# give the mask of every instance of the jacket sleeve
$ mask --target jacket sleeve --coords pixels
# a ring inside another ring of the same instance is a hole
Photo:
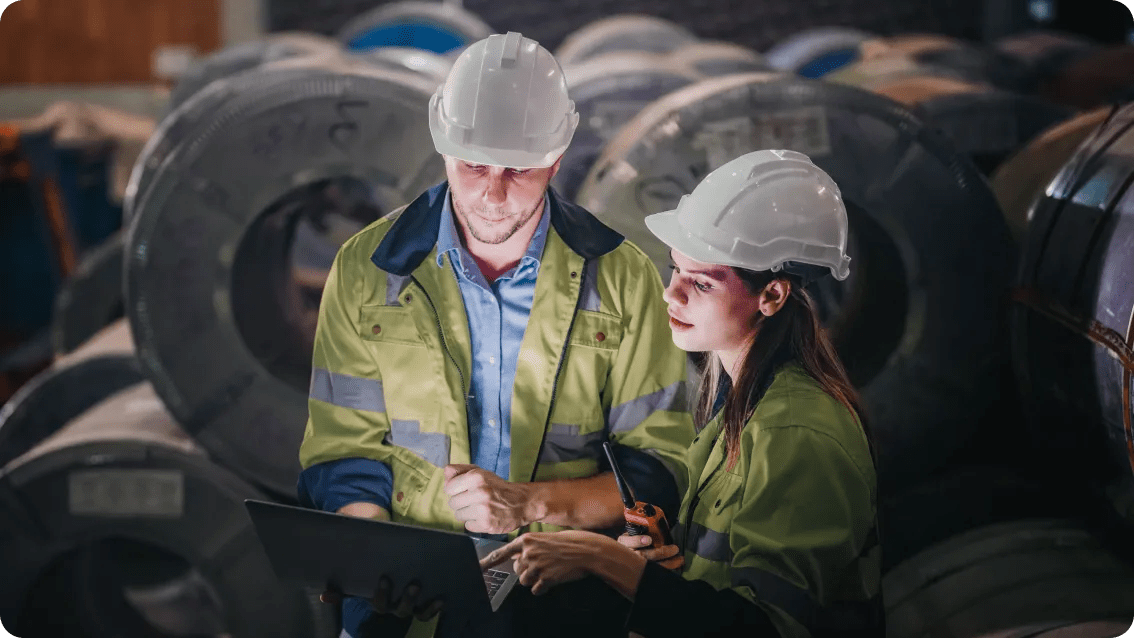
[[[792,426],[767,430],[748,438],[741,454],[751,454],[751,468],[740,492],[740,506],[729,527],[731,586],[718,591],[703,581],[687,580],[654,564],[647,565],[626,628],[652,638],[687,636],[879,636],[881,599],[838,601],[855,593],[840,590],[840,582],[861,553],[870,550],[876,536],[873,530],[874,511],[870,487],[854,463],[835,440],[808,428]],[[691,544],[686,551],[697,553],[698,548]],[[682,612],[665,614],[676,608]]]
[[[704,581],[685,579],[676,572],[666,569],[654,562],[649,562],[639,583],[636,596],[627,620],[626,629],[649,638],[720,638],[729,637],[762,638],[779,636],[766,611],[731,589],[717,590]]]
[[[312,363],[312,373],[308,403],[309,415],[299,453],[302,471],[297,488],[300,501],[308,506],[332,512],[348,503],[358,501],[374,503],[390,510],[393,474],[381,443],[389,429],[381,379],[372,358],[360,336],[358,322],[360,277],[351,277],[345,258],[352,243],[348,242],[338,253],[329,272],[319,309]]]
[[[638,276],[632,285],[622,285],[623,337],[613,360],[606,386],[610,402],[607,420],[609,431],[619,457],[620,468],[639,499],[660,506],[672,525],[688,482],[685,455],[695,435],[687,398],[687,355],[673,343],[660,280],[652,263],[635,248],[636,268],[653,276]]]

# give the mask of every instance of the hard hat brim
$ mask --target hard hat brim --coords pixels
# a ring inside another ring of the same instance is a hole
[[[699,238],[691,234],[680,225],[676,209],[647,216],[644,221],[648,229],[664,243],[671,248],[696,261],[708,264],[741,267],[748,267],[739,263],[730,255],[709,245]]]

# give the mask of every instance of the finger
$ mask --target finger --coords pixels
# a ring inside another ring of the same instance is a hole
[[[404,589],[400,598],[397,606],[394,611],[394,615],[400,618],[405,618],[413,614],[417,597],[420,592],[420,586],[415,582],[410,582]]]
[[[659,547],[640,550],[643,556],[651,561],[658,561],[667,559],[677,555],[679,551],[678,547],[675,545],[667,545]]]
[[[639,549],[652,543],[652,539],[647,535],[633,535],[623,534],[616,539],[623,545],[635,549]]]
[[[389,579],[384,575],[380,577],[372,605],[379,614],[385,614],[389,612],[390,592],[392,585]]]
[[[464,490],[464,488],[458,489],[451,489],[452,484],[462,476],[475,469],[480,469],[478,466],[465,464],[451,464],[444,467],[445,481],[445,490],[447,494],[451,496]],[[462,484],[458,482],[458,487]]]
[[[495,566],[512,557],[518,554],[522,547],[522,535],[486,555],[480,562],[480,566],[482,570]]]
[[[533,596],[540,596],[546,593],[548,586],[546,580],[541,579],[532,586],[531,592]]]
[[[433,601],[419,610],[415,615],[416,618],[421,621],[428,621],[439,613],[443,606],[443,601],[439,598]]]
[[[341,595],[336,592],[328,590],[320,594],[319,598],[320,602],[328,604],[340,604],[342,599]]]

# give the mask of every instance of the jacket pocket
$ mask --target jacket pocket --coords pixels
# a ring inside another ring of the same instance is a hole
[[[582,346],[607,350],[617,350],[621,342],[622,336],[622,325],[620,317],[594,311],[578,310],[568,343],[573,346]]]
[[[409,309],[397,306],[362,306],[360,310],[359,329],[359,337],[367,341],[425,347]]]

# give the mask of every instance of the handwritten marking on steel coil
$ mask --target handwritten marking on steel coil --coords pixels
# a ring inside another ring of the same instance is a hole
[[[826,112],[821,105],[749,115],[706,123],[695,136],[693,146],[705,150],[710,171],[738,156],[754,149],[774,148],[791,149],[813,157],[830,154],[831,148]]]
[[[75,470],[69,475],[68,506],[70,515],[117,517],[132,516],[181,517],[184,512],[184,477],[182,472],[174,470],[109,469]]]

